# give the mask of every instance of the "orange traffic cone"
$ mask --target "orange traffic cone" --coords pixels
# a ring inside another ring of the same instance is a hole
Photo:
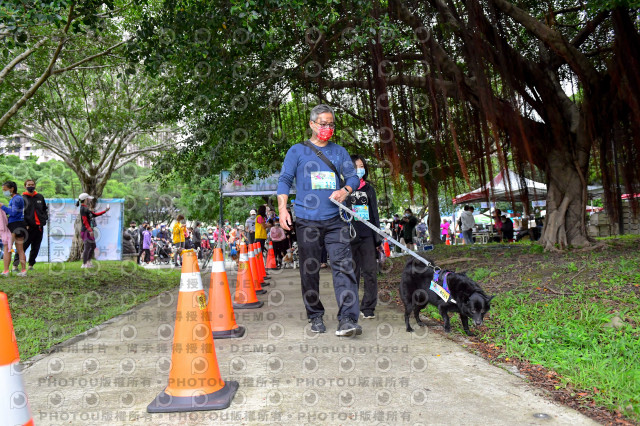
[[[265,262],[264,260],[262,247],[259,243],[257,246],[257,257],[259,266],[261,269],[263,282],[260,284],[264,287],[268,286],[271,284],[265,281],[266,280],[270,280],[271,278],[272,277],[268,276],[265,268]]]
[[[262,290],[267,291],[262,288],[266,285],[265,283],[266,271],[264,267],[264,263],[261,256],[261,246],[259,243],[255,245],[255,261],[257,268],[259,272],[259,282],[258,289]]]
[[[262,246],[258,243],[257,243],[255,244],[254,245],[254,257],[258,272],[259,280],[261,284],[264,282],[264,278],[265,274],[262,267],[261,268],[259,254],[261,250],[260,247]]]
[[[234,314],[227,276],[224,265],[223,253],[221,248],[215,248],[212,261],[212,270],[210,279],[209,300],[207,310],[209,316],[213,339],[234,338],[238,338],[244,336],[246,329],[237,325]]]
[[[277,269],[276,261],[272,243],[270,242],[269,244],[269,248],[267,258],[267,263],[266,268],[271,270],[272,269]]]
[[[384,251],[385,255],[387,258],[391,256],[391,253],[389,244],[387,240],[385,238],[384,247]]]
[[[262,288],[261,283],[262,279],[260,270],[257,262],[256,253],[256,245],[260,245],[259,243],[249,244],[249,260],[253,281],[252,280],[256,294],[265,294],[268,292]]]
[[[253,281],[246,244],[241,244],[239,252],[239,260],[235,295],[233,303],[233,309],[253,309],[262,307],[264,303],[258,300],[253,285]]]
[[[210,329],[205,296],[196,254],[194,250],[182,250],[182,269],[175,324],[171,367],[167,386],[147,407],[148,413],[158,413],[225,409],[229,406],[238,388],[238,382],[232,381],[226,382],[221,378],[216,355],[214,341]]]
[[[19,354],[7,297],[5,293],[0,292],[0,342],[1,346],[0,353],[0,416],[2,416],[2,424],[15,425],[34,425],[26,394],[24,391],[24,385],[19,366]]]
[[[447,245],[451,245],[451,241],[450,236],[448,233],[447,235],[445,244]]]

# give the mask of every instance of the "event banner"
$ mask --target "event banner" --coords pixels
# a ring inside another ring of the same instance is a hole
[[[68,259],[74,234],[74,224],[79,215],[79,208],[75,204],[76,200],[68,199],[45,199],[49,209],[49,222],[43,229],[44,237],[36,262],[63,262]],[[110,210],[101,216],[95,218],[95,226],[96,250],[95,255],[97,260],[122,260],[122,235],[124,215],[124,199],[99,199],[95,211],[100,212],[110,205]]]
[[[236,179],[232,179],[229,171],[221,171],[221,191],[224,196],[252,196],[275,195],[277,190],[279,175],[279,173],[263,178],[259,178],[257,171],[254,179],[250,181],[240,181]],[[295,181],[291,189],[290,194],[295,194]]]

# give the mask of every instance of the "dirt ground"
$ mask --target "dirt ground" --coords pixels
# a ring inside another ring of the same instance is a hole
[[[593,247],[565,252],[545,253],[538,247],[527,244],[497,244],[466,246],[437,246],[435,250],[426,253],[426,257],[444,269],[471,274],[480,269],[487,271],[489,276],[480,283],[489,295],[499,295],[508,291],[527,293],[531,301],[552,299],[570,294],[573,284],[577,279],[583,286],[597,286],[608,266],[624,257],[640,258],[640,238],[601,241]],[[570,386],[559,386],[561,379],[556,372],[524,360],[506,358],[500,348],[482,339],[486,325],[476,330],[476,336],[469,337],[452,331],[448,336],[471,351],[504,368],[524,377],[539,388],[543,389],[555,400],[579,411],[603,424],[630,425],[639,424],[619,411],[599,406],[590,398],[598,389],[576,389]],[[405,311],[398,294],[400,277],[408,256],[388,259],[379,280],[379,297],[397,306],[398,310]],[[624,290],[640,298],[640,283],[637,278],[625,283]],[[608,299],[601,301],[610,305],[612,311],[627,308],[637,309],[639,306]],[[439,315],[435,314],[427,322],[434,331],[445,335]],[[485,323],[492,321],[489,313]],[[558,271],[563,271],[561,278]]]

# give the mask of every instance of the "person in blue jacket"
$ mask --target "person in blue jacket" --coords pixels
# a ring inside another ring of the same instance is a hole
[[[12,239],[15,243],[17,253],[19,257],[21,271],[16,275],[23,277],[27,276],[26,263],[26,259],[24,249],[24,241],[27,236],[26,225],[24,218],[24,209],[25,205],[23,197],[17,194],[17,184],[12,181],[7,181],[2,185],[3,195],[10,199],[8,207],[0,202],[0,207],[8,215],[8,226],[12,235]],[[10,272],[6,267],[4,271],[1,275],[5,277],[9,276]],[[10,251],[11,246],[4,249]]]
[[[288,150],[280,173],[277,191],[280,224],[284,230],[290,230],[292,223],[287,207],[289,192],[295,179],[297,192],[294,207],[296,218],[296,230],[299,255],[302,292],[307,315],[313,332],[322,333],[327,331],[323,321],[324,309],[319,296],[319,272],[323,246],[327,251],[330,259],[335,297],[339,305],[338,318],[339,322],[336,335],[349,337],[361,334],[363,329],[357,324],[359,313],[358,289],[352,262],[349,227],[342,219],[339,208],[331,202],[330,198],[342,203],[360,185],[352,160],[344,148],[330,141],[335,128],[335,115],[332,108],[326,105],[318,105],[311,110],[309,125],[313,134],[310,139],[294,145]]]

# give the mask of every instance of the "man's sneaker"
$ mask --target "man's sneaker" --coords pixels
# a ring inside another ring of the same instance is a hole
[[[373,319],[375,318],[375,314],[373,313],[368,313],[360,312],[360,316],[365,319]]]
[[[17,274],[17,276],[22,277],[26,277],[27,275],[27,271],[25,270]]]
[[[82,263],[81,268],[87,268],[87,264],[83,264]]]
[[[308,320],[311,324],[311,331],[313,332],[320,333],[324,333],[326,332],[326,328],[323,321],[322,316],[319,316]]]
[[[17,266],[13,268],[13,272],[18,273],[19,271],[19,266],[18,268]]]
[[[356,322],[356,321],[349,317],[347,317],[340,320],[336,333],[337,336],[352,337],[350,336],[358,335],[362,334],[362,328]]]
[[[34,270],[34,265],[30,265],[28,269],[29,270]]]

